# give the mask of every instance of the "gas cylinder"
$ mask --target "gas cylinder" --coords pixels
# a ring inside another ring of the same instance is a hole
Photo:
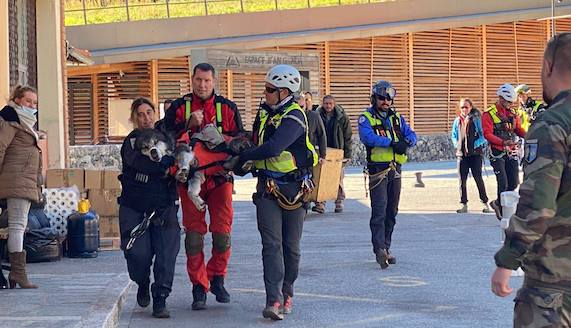
[[[83,199],[79,202],[78,211],[70,215],[67,219],[67,229],[68,257],[73,258],[92,258],[97,257],[98,253],[99,239],[99,217],[94,211],[90,211],[90,204],[89,200]]]

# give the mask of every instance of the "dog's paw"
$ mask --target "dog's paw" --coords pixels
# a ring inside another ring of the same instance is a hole
[[[203,213],[206,209],[206,204],[205,202],[200,196],[196,195],[189,195],[191,200],[199,211]]]

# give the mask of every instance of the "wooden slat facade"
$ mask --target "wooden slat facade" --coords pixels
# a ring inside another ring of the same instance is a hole
[[[550,34],[550,22],[534,20],[393,35],[259,49],[270,51],[310,51],[320,55],[319,79],[310,86],[317,103],[324,94],[332,94],[348,113],[355,129],[357,116],[368,106],[371,84],[380,79],[388,79],[397,87],[396,108],[407,118],[419,134],[447,133],[457,112],[457,101],[463,97],[470,97],[478,108],[483,109],[496,100],[496,89],[503,83],[526,83],[532,88],[534,97],[541,97],[540,75],[543,51]],[[160,101],[177,97],[191,91],[189,57],[184,57],[144,62],[101,65],[99,74],[96,68],[69,69],[70,141],[76,145],[104,141],[107,134],[107,103],[109,99],[131,99],[138,96],[144,96]],[[218,92],[234,100],[240,109],[245,126],[250,128],[262,94],[264,73],[224,70],[219,73]],[[556,27],[558,32],[571,31],[571,18],[557,20]],[[94,110],[88,115],[89,91]]]

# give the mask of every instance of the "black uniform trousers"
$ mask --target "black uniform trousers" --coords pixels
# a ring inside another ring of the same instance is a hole
[[[372,234],[373,251],[375,252],[381,249],[389,249],[391,245],[392,235],[396,221],[396,216],[398,213],[398,207],[400,199],[401,185],[401,179],[400,175],[401,169],[398,163],[396,170],[392,170],[384,177],[380,176],[374,177],[370,177],[369,184],[371,205],[372,211],[370,222],[370,227]],[[377,173],[386,168],[386,166],[376,166],[369,165],[368,170],[370,175]]]
[[[146,231],[134,242],[133,247],[129,250],[125,249],[130,237],[131,230],[143,220],[145,214],[121,204],[119,212],[119,219],[121,238],[121,248],[124,252],[125,257],[130,278],[139,285],[144,284],[149,284],[151,265],[153,265],[154,281],[151,287],[152,296],[159,296],[167,297],[170,293],[173,281],[176,261],[180,246],[180,228],[177,217],[178,206],[174,204],[166,208],[162,209],[158,212]]]
[[[501,193],[505,191],[514,191],[519,184],[519,166],[518,161],[516,158],[506,155],[501,156],[503,157],[496,158],[490,157],[490,163],[494,170],[497,182],[497,197],[498,203],[501,207]],[[498,157],[501,152],[493,149],[491,154]]]
[[[307,207],[303,206],[294,210],[287,210],[280,207],[274,196],[266,193],[264,179],[260,177],[257,187],[257,191],[253,196],[256,207],[257,222],[262,241],[262,254],[265,290],[266,290],[266,305],[270,306],[277,302],[283,303],[285,295],[293,297],[293,285],[298,276],[300,257],[300,243],[304,220],[307,213]],[[280,191],[290,199],[300,190],[301,182],[291,182],[279,185]]]
[[[467,180],[469,171],[471,171],[474,179],[476,183],[479,194],[480,200],[484,203],[488,203],[489,199],[486,193],[485,185],[482,176],[482,170],[483,158],[480,154],[458,158],[458,167],[460,182],[460,192],[461,196],[460,203],[467,204],[468,200],[467,195]]]

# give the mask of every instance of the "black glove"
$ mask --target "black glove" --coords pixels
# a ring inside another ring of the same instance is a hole
[[[408,144],[403,140],[399,140],[398,142],[394,142],[394,141],[391,142],[391,146],[396,154],[402,155],[405,154],[408,148]]]
[[[165,169],[169,168],[174,165],[175,161],[175,159],[173,156],[167,155],[162,157],[160,163],[161,167],[165,168]]]

